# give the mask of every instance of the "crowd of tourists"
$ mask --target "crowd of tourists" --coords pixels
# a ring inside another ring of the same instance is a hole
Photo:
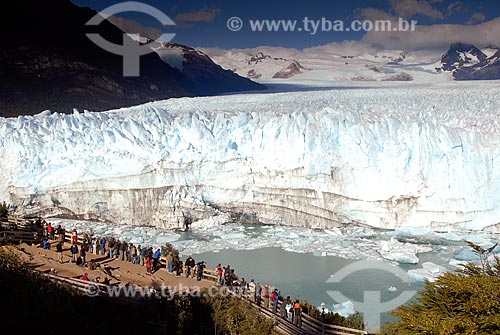
[[[226,286],[240,297],[249,300],[258,306],[272,310],[273,313],[277,314],[279,308],[279,313],[283,320],[287,320],[300,327],[302,323],[302,308],[298,299],[294,301],[289,296],[285,296],[276,288],[271,287],[271,285],[267,283],[263,285],[253,279],[248,282],[245,278],[238,278],[234,270],[228,264],[225,268],[218,264],[215,268],[215,272],[217,276],[217,285]]]
[[[87,261],[87,253],[93,254],[128,262],[146,267],[146,272],[151,274],[159,270],[162,266],[160,261],[161,248],[154,249],[150,246],[136,245],[130,242],[122,241],[113,237],[102,237],[83,234],[80,243],[77,232],[75,228],[71,232],[70,250],[72,257],[69,262],[80,266],[84,266],[91,270],[95,269],[97,265],[94,260]],[[279,315],[284,319],[300,327],[302,322],[302,308],[298,299],[294,301],[288,296],[284,296],[277,288],[273,288],[267,283],[263,285],[253,279],[247,282],[246,278],[240,278],[236,275],[235,270],[228,265],[223,268],[220,263],[214,269],[217,285],[226,287],[240,297],[249,300],[258,306],[266,308]],[[190,255],[183,262],[179,256],[171,252],[166,257],[166,271],[171,274],[194,278],[202,280],[207,265],[205,261],[196,262]],[[51,223],[39,218],[35,223],[35,227],[42,229],[41,234],[43,236],[41,248],[50,248],[50,240],[57,240],[56,249],[59,262],[63,262],[62,254],[66,231],[59,224],[55,229]]]

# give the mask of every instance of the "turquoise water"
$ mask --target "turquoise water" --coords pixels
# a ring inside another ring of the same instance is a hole
[[[75,220],[57,219],[53,223],[61,224],[67,229],[75,229],[94,235],[113,236],[138,244],[161,246],[168,242],[178,249],[183,259],[191,255],[198,261],[205,260],[210,268],[214,268],[219,262],[224,266],[230,265],[239,277],[243,277],[248,281],[253,278],[262,285],[268,283],[294,299],[306,300],[316,306],[324,305],[327,310],[334,310],[334,304],[352,301],[357,311],[369,291],[379,293],[380,302],[389,302],[396,308],[393,301],[406,291],[417,291],[423,288],[423,283],[409,283],[394,275],[395,269],[404,274],[411,269],[421,269],[424,262],[431,262],[451,270],[455,267],[449,261],[471,256],[462,252],[470,250],[464,243],[465,239],[479,242],[484,246],[498,240],[498,236],[484,233],[464,233],[457,239],[456,234],[440,235],[436,233],[419,230],[410,230],[390,231],[352,225],[343,226],[326,230],[277,226],[233,224],[210,225],[195,227],[189,232],[163,230],[152,227],[135,227]],[[410,249],[416,245],[430,247],[431,252],[418,252],[419,264],[399,264],[393,261],[382,260],[380,253],[381,243],[389,241],[394,235],[402,242],[407,242]],[[365,260],[364,266],[336,282],[326,282],[334,274],[336,279],[349,265],[358,264],[359,260]],[[379,321],[383,323],[395,319],[383,312]],[[327,292],[340,292],[344,297],[336,301]],[[405,304],[418,296],[418,294],[400,303]],[[457,257],[456,251],[461,251],[462,258]],[[379,269],[390,264],[389,270]]]
[[[376,251],[382,241],[390,238],[390,231],[372,229],[359,231],[345,230],[341,236],[324,236],[315,231],[278,227],[237,225],[217,227],[182,233],[180,239],[174,243],[184,257],[190,254],[198,261],[204,260],[208,263],[208,267],[213,268],[219,263],[223,266],[230,265],[239,277],[244,277],[247,281],[253,279],[262,285],[268,283],[293,299],[305,300],[318,307],[323,305],[329,310],[335,310],[334,305],[348,300],[353,302],[355,309],[363,303],[368,292],[376,292],[380,298],[380,303],[391,302],[393,309],[402,304],[406,304],[418,297],[418,291],[424,288],[424,283],[418,282],[409,283],[405,273],[411,269],[421,269],[424,262],[430,262],[450,268],[448,262],[463,242],[455,242],[435,237],[421,236],[401,237],[411,243],[432,246],[432,251],[418,254],[419,264],[400,264],[396,262],[382,261]],[[360,270],[353,271],[338,282],[327,282],[334,274],[344,272],[347,265],[358,264],[358,260],[368,260]],[[417,293],[400,303],[392,302],[407,290]],[[396,320],[385,311],[380,316],[380,324]],[[339,291],[344,297],[337,302],[328,292]],[[405,276],[403,280],[394,274],[399,271]],[[370,329],[378,330],[378,322],[375,329],[372,319]],[[379,268],[389,266],[389,271]]]
[[[219,252],[206,252],[192,255],[196,261],[206,260],[208,267],[213,268],[219,263],[223,266],[230,265],[241,279],[242,276],[248,281],[253,278],[257,282],[263,284],[268,283],[280,290],[284,296],[288,295],[294,299],[306,300],[316,306],[323,303],[331,310],[334,304],[343,302],[333,300],[327,291],[338,291],[353,301],[363,302],[364,291],[380,291],[381,302],[392,300],[400,295],[402,291],[413,290],[417,291],[423,288],[423,284],[404,282],[393,274],[385,271],[375,269],[363,270],[358,271],[346,277],[339,283],[328,283],[327,280],[336,272],[356,261],[332,256],[317,257],[310,253],[298,253],[290,252],[277,248],[264,248],[255,250],[236,250],[226,249]],[[385,312],[381,317],[381,323],[395,320]],[[395,287],[396,291],[390,291],[388,287]],[[417,266],[405,266],[406,270]]]

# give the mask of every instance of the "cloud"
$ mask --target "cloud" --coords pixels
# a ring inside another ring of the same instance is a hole
[[[174,19],[174,22],[178,23],[179,22],[211,22],[217,16],[220,11],[220,9],[210,9],[204,8],[197,11],[185,13],[178,14]]]
[[[141,24],[133,20],[111,15],[106,19],[110,22],[119,28],[124,32],[128,34],[138,34],[143,37],[146,37],[153,40],[157,39],[162,33],[162,31],[158,29],[141,25]]]
[[[482,22],[485,20],[485,15],[479,12],[475,12],[471,17],[466,23],[467,24],[474,24]]]
[[[380,32],[370,31],[365,34],[362,41],[378,47],[387,49],[420,50],[424,50],[437,49],[446,50],[451,43],[460,42],[473,44],[479,47],[484,47],[488,45],[500,45],[500,17],[489,21],[474,25],[444,24],[437,24],[426,26],[421,26],[417,25],[415,31],[411,32],[396,32],[392,31],[386,32]]]
[[[427,1],[423,0],[390,0],[392,8],[396,15],[406,19],[418,14],[428,17],[435,20],[443,19],[443,14],[438,10],[432,7],[431,3]]]
[[[355,15],[361,19],[365,20],[369,20],[373,21],[378,20],[386,20],[397,21],[397,18],[382,10],[375,8],[370,7],[368,8],[362,8],[357,10]]]
[[[390,13],[373,7],[357,9],[355,13],[355,16],[361,19],[368,20],[388,20],[397,22],[399,18],[408,19],[418,14],[428,17],[434,20],[443,19],[443,15],[439,10],[432,8],[431,2],[436,2],[441,0],[426,1],[424,0],[389,0],[392,7]],[[460,6],[458,1],[451,5],[453,10]]]
[[[316,58],[321,59],[330,54],[334,57],[339,55],[362,56],[368,54],[374,54],[378,51],[374,47],[368,44],[357,41],[349,40],[351,41],[345,41],[338,43],[334,42],[324,45],[307,48],[303,49],[302,54],[295,57],[300,57],[312,59]]]

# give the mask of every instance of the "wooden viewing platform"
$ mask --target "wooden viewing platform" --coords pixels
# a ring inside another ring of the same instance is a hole
[[[227,294],[232,295],[258,309],[261,315],[273,321],[274,326],[277,331],[283,334],[300,335],[341,335],[368,334],[368,332],[362,330],[338,326],[325,323],[312,317],[306,313],[301,313],[301,325],[300,327],[287,320],[280,317],[279,310],[282,301],[278,301],[278,313],[273,313],[272,309],[262,304],[259,306],[245,295],[232,291],[227,287]],[[0,231],[0,244],[26,243],[31,244],[39,244],[43,237],[28,229],[32,227],[28,221],[19,219],[9,219],[9,222],[2,222],[2,228]],[[47,271],[39,271],[44,276],[60,284],[70,286],[84,292],[88,295],[110,296],[107,285],[79,279],[47,273]],[[202,282],[192,280],[187,283],[195,283],[202,287],[214,286],[217,281],[217,276],[215,270],[206,268],[203,270]],[[121,297],[112,297],[115,298],[124,299],[131,303],[138,303],[141,298],[148,299],[157,297],[154,292],[147,294],[143,291],[137,291],[136,296]],[[71,240],[72,231],[65,232],[65,240],[68,244]],[[161,255],[160,260],[161,267],[167,267],[166,257]],[[84,237],[78,234],[78,243],[82,245]],[[113,260],[116,262],[123,262],[118,260]],[[172,292],[173,295],[180,292]],[[177,279],[182,282],[183,278]],[[113,285],[120,287],[117,283]],[[5,229],[7,228],[17,228],[15,229]],[[125,285],[121,284],[121,288]]]
[[[273,321],[275,329],[283,334],[300,335],[343,335],[368,334],[367,331],[333,325],[324,323],[302,312],[302,326],[300,327],[287,320],[282,319],[278,314],[273,313],[271,309],[263,306],[259,306],[251,300],[228,289],[227,293],[234,296],[258,309],[260,314]],[[109,296],[108,291],[108,286],[101,283],[97,283],[86,281],[79,279],[69,278],[43,273],[44,276],[61,284],[71,286],[87,294],[93,291],[92,295]],[[124,298],[122,297],[115,297],[133,301],[135,300],[130,298],[155,298],[155,295],[152,291],[151,295],[145,295],[141,292],[137,291],[136,296]],[[204,273],[204,280],[212,280],[214,277],[210,269]],[[278,301],[278,311],[282,302]]]
[[[324,323],[312,317],[305,313],[301,313],[302,321],[302,325],[299,327],[291,322],[282,318],[279,314],[280,307],[283,302],[278,300],[277,312],[276,314],[269,308],[262,303],[260,307],[246,295],[244,295],[228,290],[231,294],[237,297],[241,300],[251,305],[259,310],[261,314],[268,318],[273,320],[276,329],[284,334],[303,335],[309,334],[334,335],[368,334],[366,331],[334,325]],[[217,276],[214,269],[205,269],[203,276],[206,279],[216,282]]]

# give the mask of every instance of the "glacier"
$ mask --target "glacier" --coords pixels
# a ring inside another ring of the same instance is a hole
[[[374,83],[348,84],[293,92],[235,94],[211,97],[178,98],[104,112],[78,111],[68,114],[46,111],[36,115],[0,119],[0,199],[16,205],[20,213],[107,221],[164,228],[182,227],[186,222],[196,222],[213,218],[229,222],[258,223],[313,228],[333,228],[345,224],[357,224],[386,229],[420,227],[439,232],[481,230],[500,233],[500,108],[498,82],[448,83]]]

